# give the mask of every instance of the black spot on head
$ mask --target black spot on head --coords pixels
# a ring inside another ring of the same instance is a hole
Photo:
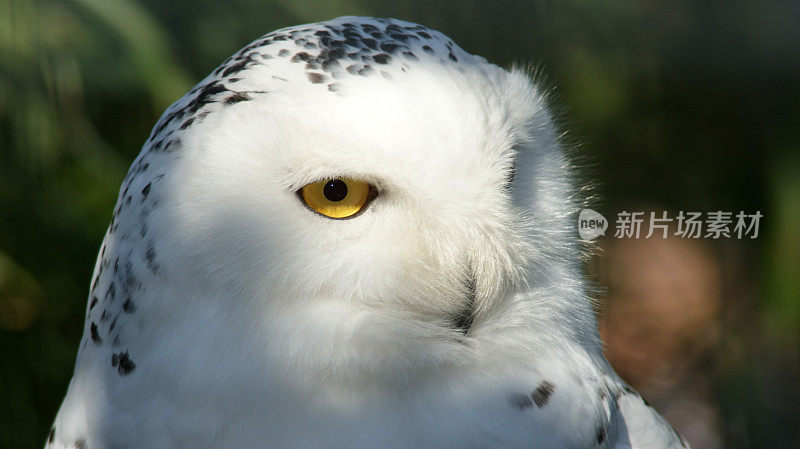
[[[232,95],[226,98],[223,105],[227,106],[244,101],[248,101],[252,98],[245,93],[237,92]]]
[[[184,130],[189,127],[193,123],[195,119],[194,117],[191,117],[185,121],[184,122],[179,128],[180,130]]]
[[[391,58],[388,54],[382,53],[373,56],[373,60],[378,63],[381,64],[387,64],[390,62]]]
[[[135,310],[135,306],[133,303],[132,298],[128,297],[124,302],[122,307],[124,312],[127,313],[133,313]]]
[[[284,41],[289,39],[289,36],[285,35],[276,35],[272,37],[273,42],[274,41]]]
[[[424,31],[417,31],[417,34],[421,37],[426,39],[430,39],[432,38],[431,35]]]
[[[130,261],[126,261],[124,269],[124,287],[126,292],[128,292],[132,289],[140,289],[141,285],[135,275],[133,274]],[[152,243],[149,244],[152,246]]]
[[[99,345],[103,342],[99,334],[98,327],[93,321],[90,326],[91,339],[95,344]]]
[[[154,275],[157,274],[160,267],[160,265],[155,262],[156,253],[152,242],[151,241],[145,253],[146,263],[148,267]],[[130,288],[139,282],[135,278],[131,273],[129,269],[126,273],[126,282]],[[138,285],[135,286],[138,288]]]
[[[306,62],[310,61],[312,58],[312,56],[306,52],[298,52],[289,60],[292,62],[297,62],[301,61]]]
[[[141,191],[142,196],[142,200],[145,200],[149,194],[151,189],[151,184],[153,183],[148,183]]]
[[[105,298],[110,300],[108,301],[112,301],[115,297],[116,291],[116,287],[114,282],[112,281],[110,284],[105,296],[107,297]]]
[[[205,119],[210,113],[210,111],[203,111],[196,116],[196,122],[198,123]]]
[[[223,84],[222,85],[219,81],[215,81],[202,88],[197,97],[192,101],[193,105],[190,107],[198,108],[204,104],[208,103],[211,101],[210,97],[225,91],[227,90]],[[185,112],[179,111],[181,118]]]
[[[328,90],[332,92],[336,92],[340,89],[339,88],[338,84],[334,83],[328,85]]]
[[[422,47],[425,52],[429,54],[434,54],[434,50],[429,46],[427,45],[425,45]]]
[[[408,59],[413,60],[415,61],[419,59],[413,52],[408,51],[404,51],[402,54]]]
[[[329,59],[328,60],[324,60],[321,65],[322,70],[329,72],[340,66],[340,64],[337,60]]]
[[[533,407],[533,401],[529,395],[523,394],[513,394],[510,399],[512,405],[521,410]]]
[[[178,147],[180,146],[182,142],[180,138],[174,138],[169,141],[165,146],[163,150],[165,152],[169,152],[174,151]],[[204,114],[200,114],[198,117],[197,121],[199,122]]]
[[[395,24],[390,24],[386,26],[385,30],[386,32],[401,33],[403,32],[402,28]]]
[[[120,353],[113,353],[111,361],[112,367],[116,367],[119,375],[124,376],[130,374],[136,368],[136,364],[131,360],[127,351]]]
[[[332,49],[327,52],[326,57],[327,59],[332,60],[340,59],[344,57],[345,53],[343,50],[339,49]]]
[[[389,36],[394,39],[404,43],[408,41],[411,36],[406,34],[398,33],[390,33]],[[414,36],[413,36],[413,37],[417,38]]]
[[[282,49],[278,52],[278,56],[281,57],[285,57],[289,55],[290,53],[291,52],[287,49]]]
[[[85,440],[81,439],[80,440],[76,440],[74,444],[74,449],[87,449],[87,444]]]
[[[392,54],[397,51],[397,49],[401,46],[398,44],[388,43],[384,43],[380,45],[380,49],[385,52],[391,54]]]
[[[56,429],[54,425],[50,430],[49,434],[48,435],[47,441],[52,444],[54,441]]]
[[[606,432],[604,427],[598,427],[597,432],[597,437],[596,435],[597,440],[597,444],[602,444],[606,437]]]
[[[538,407],[541,408],[545,406],[548,402],[555,388],[555,385],[546,380],[541,382],[537,388],[531,393],[531,397]]]
[[[115,328],[117,320],[117,318],[115,317],[110,324],[109,328],[109,332],[113,331],[114,327]]]
[[[99,300],[98,300],[97,296],[93,296],[93,297],[90,303],[89,310],[91,311],[97,304]]]
[[[379,48],[378,41],[374,39],[370,38],[363,38],[361,41],[365,46],[373,50],[377,50]]]
[[[369,24],[361,24],[361,26],[362,30],[368,33],[374,32],[378,32],[379,30],[379,28],[373,25]]]
[[[324,83],[327,79],[327,76],[326,76],[322,74],[313,72],[308,72],[307,76],[310,82],[314,84],[320,84]]]
[[[454,62],[458,62],[458,60],[456,56],[451,52],[450,51],[449,56],[448,54],[450,60]]]

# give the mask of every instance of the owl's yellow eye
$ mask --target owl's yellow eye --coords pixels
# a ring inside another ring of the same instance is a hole
[[[366,182],[349,178],[332,178],[308,184],[300,189],[300,196],[307,206],[316,212],[330,218],[348,218],[363,210],[374,195],[374,189]]]

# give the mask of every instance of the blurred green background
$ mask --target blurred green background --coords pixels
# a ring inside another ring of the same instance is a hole
[[[651,370],[625,354],[624,338],[616,338],[615,310],[631,310],[623,284],[632,280],[647,292],[663,287],[668,299],[679,281],[669,277],[680,269],[650,243],[600,240],[601,252],[589,269],[601,285],[603,322],[612,362],[695,442],[704,447],[800,447],[800,99],[800,3],[795,0],[643,0],[483,1],[295,0],[275,1],[47,0],[0,0],[0,448],[40,448],[69,381],[77,350],[91,270],[122,179],[160,113],[238,48],[272,29],[344,15],[394,16],[444,31],[465,49],[503,66],[535,64],[563,114],[589,182],[597,186],[598,210],[611,219],[619,211],[743,211],[764,213],[758,239],[699,240],[684,254],[698,254],[708,289],[679,284],[697,295],[702,317],[659,338],[686,343],[650,361]],[[636,259],[655,264],[657,276],[636,278]],[[680,373],[659,369],[660,360],[682,360]],[[665,247],[679,255],[684,241]],[[687,398],[676,406],[673,397]]]

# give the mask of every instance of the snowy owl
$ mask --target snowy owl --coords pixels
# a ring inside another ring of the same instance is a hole
[[[97,259],[88,297],[84,332],[71,382],[46,443],[47,448],[651,448],[686,447],[686,442],[617,375],[605,360],[581,268],[582,248],[574,226],[578,189],[544,97],[524,71],[503,69],[465,51],[440,32],[401,20],[345,17],[329,21],[282,29],[263,36],[236,53],[163,114],[129,170]]]

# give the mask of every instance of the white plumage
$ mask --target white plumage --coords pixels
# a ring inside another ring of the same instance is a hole
[[[163,115],[126,177],[92,279],[84,334],[71,384],[48,439],[48,448],[518,448],[685,448],[685,442],[616,375],[604,359],[580,264],[582,251],[574,225],[577,189],[543,96],[523,71],[506,71],[464,51],[439,32],[398,20],[347,17],[272,32],[238,52]],[[341,205],[344,179],[351,195],[361,185],[369,195],[350,219],[331,219],[305,186],[325,185],[323,203]]]

